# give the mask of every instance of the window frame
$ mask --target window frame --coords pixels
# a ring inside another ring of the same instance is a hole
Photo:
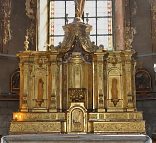
[[[112,38],[111,49],[106,48],[108,49],[106,50],[113,50],[114,48],[114,36],[115,38],[114,34],[115,36],[114,31],[114,23],[115,19],[114,14],[115,7],[114,6],[115,3],[114,0],[85,0],[88,1],[95,1],[96,5],[95,10],[96,8],[96,16],[94,17],[90,17],[88,16],[89,19],[92,18],[96,19],[96,33],[94,34],[89,35],[92,36],[90,37],[94,36],[96,37],[96,41],[94,41],[97,46],[98,36],[102,36],[106,37],[107,35],[107,37],[111,36]],[[53,19],[64,19],[65,22],[64,23],[65,26],[67,24],[66,19],[67,19],[66,14],[66,7],[67,7],[66,5],[67,1],[75,1],[73,0],[48,0],[48,35],[47,33],[48,37],[48,43],[50,43],[50,37],[64,37],[64,33],[60,35],[50,35],[50,20]],[[50,17],[50,2],[53,1],[64,1],[65,5],[65,16],[63,17]],[[97,16],[97,2],[99,1],[112,1],[112,12],[111,16]],[[98,30],[97,21],[98,18],[111,18],[112,20],[112,27],[111,32],[112,30],[111,34],[107,33],[107,34],[102,33],[104,34],[98,34]],[[84,22],[87,17],[83,15],[83,20]],[[75,18],[73,17],[69,17],[73,19]],[[99,43],[103,45],[105,43]],[[61,40],[60,42],[62,42]]]

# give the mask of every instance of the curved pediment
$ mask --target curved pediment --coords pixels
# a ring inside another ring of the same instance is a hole
[[[95,42],[91,42],[90,37],[90,32],[92,28],[92,26],[87,24],[85,24],[81,22],[74,22],[69,24],[68,24],[65,26],[63,28],[65,32],[64,40],[63,41],[59,50],[59,51],[63,52],[67,52],[74,48],[75,50],[79,50],[83,49],[85,51],[90,53],[95,51],[97,48],[98,47],[93,44]]]

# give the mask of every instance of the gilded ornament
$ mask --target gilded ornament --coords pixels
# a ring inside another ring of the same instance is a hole
[[[19,112],[14,113],[10,128],[10,133],[14,134],[29,133],[29,134],[36,133],[70,133],[74,134],[95,133],[117,133],[126,133],[130,134],[137,133],[145,133],[145,123],[143,120],[142,113],[136,111],[134,78],[135,62],[133,58],[134,51],[130,49],[122,51],[106,51],[99,49],[100,47],[96,46],[90,39],[90,32],[92,27],[77,20],[64,26],[65,36],[63,41],[56,50],[40,51],[32,51],[22,52],[18,54],[20,61],[20,105]],[[85,0],[75,0],[76,6],[76,17],[81,19]],[[52,49],[56,49],[52,45]]]
[[[85,0],[74,0],[75,4],[75,12],[76,18],[82,18],[83,12],[84,12]]]

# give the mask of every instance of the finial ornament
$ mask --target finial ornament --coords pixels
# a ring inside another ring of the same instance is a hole
[[[84,11],[85,0],[74,0],[75,4],[75,15],[76,19],[81,21],[82,20],[82,16]]]
[[[88,15],[89,17],[89,13],[86,13],[86,18],[87,16],[86,21],[88,25],[89,20]]]
[[[66,24],[68,24],[68,15],[67,13],[65,18]]]
[[[29,43],[28,39],[29,37],[28,36],[28,32],[27,30],[24,43],[24,47],[25,51],[27,51],[29,47]]]

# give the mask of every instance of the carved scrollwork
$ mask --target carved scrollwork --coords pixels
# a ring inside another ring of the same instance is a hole
[[[69,96],[70,100],[70,102],[85,102],[86,93],[86,89],[84,88],[69,88],[68,91]]]
[[[108,62],[115,66],[118,62],[118,60],[116,56],[117,55],[114,55],[108,58]]]
[[[46,64],[48,63],[48,58],[46,57],[38,57],[37,62],[37,63],[39,66],[40,67],[41,67]]]

